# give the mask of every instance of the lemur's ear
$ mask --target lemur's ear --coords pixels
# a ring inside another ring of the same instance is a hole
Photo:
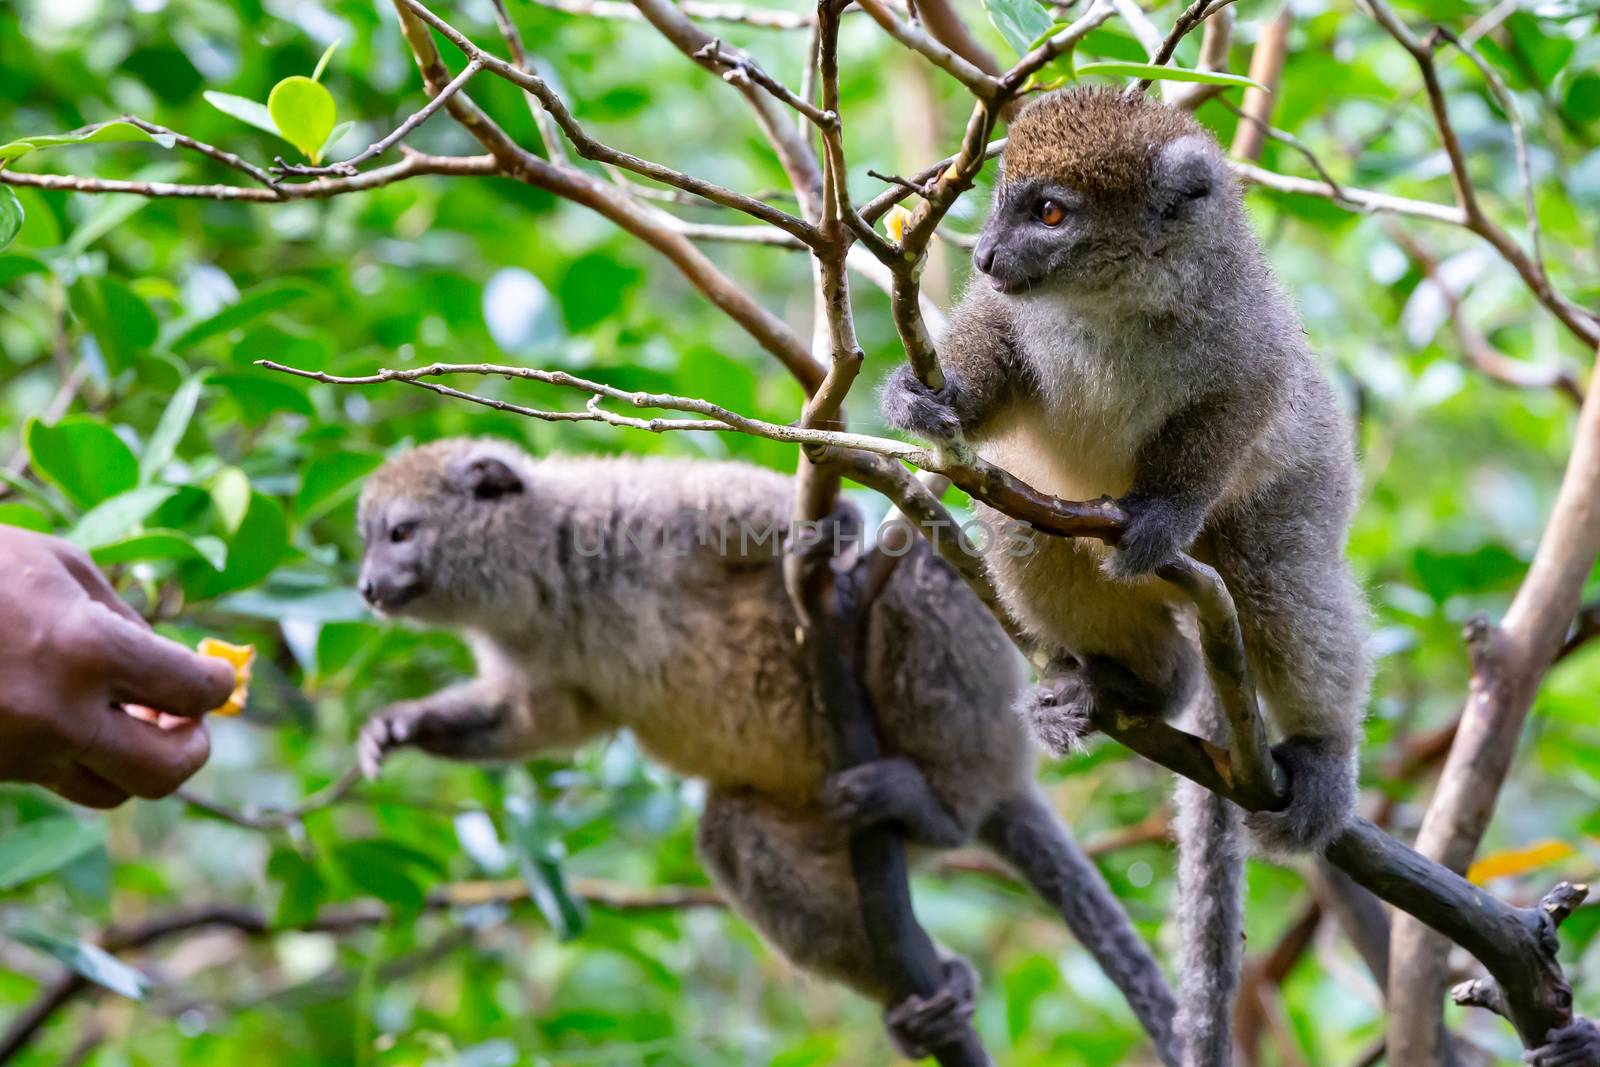
[[[492,500],[511,494],[521,493],[526,489],[522,477],[505,461],[492,455],[478,454],[459,460],[450,471],[451,482],[461,491],[479,500]]]
[[[1170,211],[1188,201],[1197,200],[1210,195],[1217,183],[1217,147],[1206,134],[1194,133],[1173,140],[1160,149],[1155,160],[1153,177],[1157,200],[1165,211]]]

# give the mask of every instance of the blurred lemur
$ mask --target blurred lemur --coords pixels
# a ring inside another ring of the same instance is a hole
[[[1188,114],[1122,92],[1071,90],[1044,96],[1022,111],[1009,131],[993,211],[974,250],[975,276],[938,344],[946,384],[932,391],[902,365],[881,397],[885,416],[896,427],[936,441],[962,435],[986,458],[1063,499],[1114,496],[1130,520],[1115,550],[1082,540],[1038,538],[1033,555],[990,554],[991,570],[1004,603],[1059,660],[1024,706],[1042,739],[1060,749],[1080,735],[1097,703],[1137,714],[1189,713],[1203,732],[1218,730],[1188,603],[1152,572],[1186,550],[1216,565],[1234,597],[1252,672],[1283,740],[1274,751],[1291,777],[1288,808],[1247,818],[1257,844],[1271,851],[1319,850],[1341,828],[1355,804],[1355,755],[1368,684],[1365,609],[1342,554],[1356,483],[1353,444],[1336,396],[1307,348],[1296,312],[1268,269],[1219,146]],[[1185,953],[1179,1029],[1187,1063],[1222,1064],[1230,1057],[1227,1009],[1237,974],[1239,853],[1235,808],[1180,781],[1177,825]]]
[[[1034,756],[1025,726],[1011,711],[1021,686],[1020,661],[996,621],[955,574],[920,542],[901,561],[874,605],[864,662],[885,758],[829,777],[825,736],[781,573],[792,489],[784,476],[740,464],[685,461],[563,458],[535,460],[505,443],[457,439],[424,446],[391,459],[365,486],[358,519],[366,547],[359,590],[380,611],[462,631],[474,647],[480,674],[469,682],[385,709],[362,729],[358,751],[364,772],[374,775],[388,750],[409,745],[457,759],[514,759],[628,728],[651,757],[710,786],[699,830],[699,850],[714,879],[740,912],[795,963],[886,1003],[885,1020],[901,1049],[915,1052],[941,1043],[971,1015],[975,976],[961,959],[947,956],[947,987],[936,997],[893,1005],[876,979],[848,862],[846,838],[852,828],[892,820],[914,844],[950,849],[976,835],[1052,904],[1127,997],[1167,1064],[1176,1064],[1172,993],[1100,875],[1032,784]]]

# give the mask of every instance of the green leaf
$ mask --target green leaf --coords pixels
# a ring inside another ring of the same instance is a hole
[[[268,111],[280,134],[315,163],[320,162],[321,150],[335,126],[336,107],[333,97],[320,83],[303,76],[296,75],[281,80],[271,91],[267,104]]]
[[[117,120],[88,127],[64,134],[28,136],[0,145],[0,161],[12,161],[37,150],[66,145],[109,142],[139,142],[154,143],[164,148],[172,148],[176,138],[170,134],[152,134],[128,122]]]
[[[68,534],[67,539],[82,548],[91,549],[110,543],[141,523],[176,493],[176,489],[169,487],[142,486],[117,495],[102,502],[85,514]]]
[[[26,216],[22,206],[14,191],[8,186],[0,187],[0,250],[5,249],[16,237],[21,229]]]
[[[170,463],[196,409],[205,380],[205,375],[196,375],[186,380],[173,395],[148,441],[140,459],[140,477],[142,482],[150,482]]]
[[[1098,75],[1146,78],[1155,81],[1174,81],[1266,89],[1261,83],[1241,75],[1135,62],[1103,61],[1084,64],[1076,68],[1076,75]]]
[[[533,901],[560,940],[568,940],[579,935],[586,923],[585,911],[569,891],[560,861],[561,853],[558,842],[552,841],[531,788],[526,794],[507,796],[504,809],[512,829],[511,840],[515,849],[519,870]]]
[[[81,507],[90,508],[102,501],[133,488],[138,482],[138,463],[131,449],[104,423],[88,415],[65,418],[54,426],[47,426],[36,419],[27,424],[26,443],[30,462],[36,472]]]
[[[335,857],[346,878],[359,890],[377,897],[402,912],[420,911],[426,901],[426,892],[419,877],[419,866],[426,872],[430,865],[418,864],[415,851],[391,841],[375,839],[348,841],[336,850]]]
[[[267,876],[282,886],[274,921],[277,926],[290,927],[308,922],[315,917],[318,907],[327,894],[326,883],[316,866],[293,849],[285,847],[275,850],[268,861],[266,870]]]
[[[246,510],[235,532],[229,539],[225,566],[220,571],[197,564],[187,565],[182,574],[183,586],[190,599],[203,600],[252,585],[271,573],[288,548],[288,528],[283,509],[275,500],[260,493],[252,493]]]
[[[212,502],[226,534],[231,537],[236,533],[243,521],[250,504],[252,489],[248,476],[239,468],[230,466],[222,469],[212,478],[209,487]]]
[[[357,482],[381,465],[383,457],[364,453],[343,452],[317,457],[307,465],[295,506],[296,513],[302,523],[310,522],[346,499],[353,493]]]
[[[279,136],[279,130],[266,106],[258,102],[236,95],[208,90],[202,93],[203,98],[215,108],[226,114],[274,136]]]
[[[41,876],[55,871],[104,843],[104,824],[100,822],[85,822],[73,817],[63,815],[43,818],[28,822],[0,837],[0,891],[11,890]]]
[[[159,323],[143,300],[125,283],[113,277],[82,277],[69,289],[69,300],[73,311],[94,336],[109,369],[115,374],[129,367],[137,355],[155,342]]]
[[[332,57],[340,45],[341,40],[335,40],[322,53],[311,77],[313,81],[320,82],[321,76]]]
[[[1032,43],[1050,30],[1054,22],[1052,15],[1035,0],[983,0],[983,6],[991,22],[1019,56],[1030,50]]]
[[[12,928],[9,932],[15,939],[55,958],[85,978],[113,992],[133,1000],[143,1001],[150,983],[144,974],[119,960],[100,947],[84,941],[65,938],[38,930]]]
[[[192,537],[180,531],[155,529],[93,548],[90,554],[94,561],[101,566],[164,560],[188,560],[202,562],[219,572],[225,568],[228,547],[218,538],[207,536]]]
[[[320,149],[321,153],[326,154],[330,149],[336,143],[355,125],[354,121],[346,121],[337,124],[330,132]]]
[[[259,286],[245,294],[236,302],[208,317],[184,327],[168,342],[167,347],[176,353],[191,348],[214,336],[227,333],[271,312],[310,296],[313,291],[301,282],[285,281]]]
[[[0,503],[0,525],[7,525],[42,533],[50,533],[52,526],[49,517],[43,512],[31,506],[17,503]]]

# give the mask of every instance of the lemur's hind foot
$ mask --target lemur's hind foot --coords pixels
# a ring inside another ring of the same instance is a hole
[[[1346,825],[1355,807],[1357,792],[1355,753],[1339,756],[1336,742],[1327,738],[1298,736],[1289,738],[1274,747],[1272,753],[1288,774],[1289,804],[1284,810],[1249,813],[1244,820],[1253,846],[1259,852],[1269,856],[1321,851]]]
[[[1016,711],[1030,727],[1035,737],[1049,751],[1062,757],[1082,749],[1084,739],[1092,730],[1092,697],[1086,683],[1077,671],[1047,678],[1024,692],[1017,700]]]
[[[948,808],[933,791],[920,769],[905,757],[892,757],[863,763],[827,777],[822,792],[823,806],[831,820],[842,829],[851,833],[887,822],[897,824],[909,840],[925,845],[948,848],[962,845],[970,835],[969,830],[959,824]]]
[[[1079,662],[1052,670],[1032,689],[1024,693],[1017,705],[1018,712],[1031,726],[1039,742],[1056,755],[1068,755],[1080,749],[1084,739],[1093,729],[1092,718],[1096,709],[1125,711],[1133,714],[1160,716],[1170,702],[1168,691],[1141,678],[1120,662],[1103,656],[1089,656]]]
[[[884,1019],[890,1038],[902,1055],[913,1060],[927,1058],[933,1049],[961,1041],[974,1013],[978,982],[976,973],[966,961],[954,956],[947,956],[942,959],[945,971],[942,986],[929,996],[913,995],[885,1009]]]

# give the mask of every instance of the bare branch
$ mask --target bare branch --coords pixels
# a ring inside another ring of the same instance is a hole
[[[1207,19],[1231,4],[1235,0],[1196,0],[1177,17],[1172,29],[1149,61],[1156,65],[1164,65],[1169,62],[1184,37]],[[1141,92],[1147,90],[1152,83],[1148,78],[1137,84]]]
[[[1288,34],[1294,17],[1288,6],[1284,6],[1275,17],[1262,28],[1251,57],[1249,77],[1267,88],[1248,87],[1243,95],[1242,114],[1248,121],[1238,125],[1230,151],[1232,157],[1254,163],[1259,161],[1288,49]]]
[[[734,84],[754,113],[757,122],[772,145],[800,203],[802,213],[810,220],[820,219],[823,188],[822,169],[811,143],[787,119],[786,108],[757,83],[747,80]],[[682,52],[714,73],[721,73],[709,59],[696,57],[714,40],[691,20],[692,9],[687,5],[681,7],[672,0],[634,0],[634,6],[664,37]]]
[[[471,61],[479,62],[491,73],[515,84],[536,96],[582,157],[618,166],[725,206],[736,209],[777,227],[809,244],[816,240],[814,228],[809,223],[762,201],[608,146],[591,137],[576,120],[558,95],[539,77],[485,52],[417,0],[394,0],[400,5],[443,36]]]
[[[733,4],[703,2],[699,0],[685,0],[678,5],[686,17],[703,21],[735,23],[759,28],[781,30],[805,30],[815,25],[815,14],[749,7]],[[648,17],[635,5],[615,0],[534,0],[542,6],[570,14],[631,21],[637,21]]]
[[[1442,275],[1437,258],[1428,251],[1419,240],[1397,223],[1385,227],[1386,233],[1422,270],[1429,284],[1435,286],[1441,295],[1462,347],[1462,354],[1471,367],[1497,383],[1518,389],[1540,389],[1555,388],[1578,404],[1583,403],[1584,391],[1574,370],[1556,361],[1536,363],[1511,358],[1496,348],[1467,318],[1460,295]]]
[[[257,810],[246,809],[238,810],[200,796],[187,788],[180,789],[177,794],[185,803],[216,818],[248,829],[267,831],[298,825],[309,815],[343,801],[361,781],[360,769],[352,766],[328,786],[292,808]]]
[[[881,0],[858,0],[861,7],[892,37],[906,47],[916,52],[963,84],[973,94],[983,100],[992,99],[999,91],[998,82],[990,74],[931,35],[902,20]]]
[[[1233,25],[1235,20],[1233,8],[1223,8],[1204,22],[1200,54],[1196,69],[1221,73],[1227,73]],[[1219,84],[1197,83],[1178,90],[1169,99],[1173,105],[1192,112],[1211,99],[1221,97],[1227,87]]]
[[[265,171],[237,155],[130,114],[124,114],[120,120],[154,135],[171,137],[177,145],[193,150],[226,166],[245,174],[261,184],[271,187],[276,185],[275,179]]]
[[[1335,201],[1355,210],[1365,212],[1385,212],[1412,216],[1464,227],[1468,226],[1466,215],[1460,207],[1407,198],[1273,172],[1243,161],[1231,160],[1230,167],[1235,175],[1247,182],[1285,193],[1315,196]]]
[[[1416,37],[1394,13],[1384,0],[1357,0],[1359,4],[1413,57],[1421,75],[1441,144],[1450,162],[1452,181],[1465,226],[1489,242],[1518,273],[1543,305],[1589,348],[1600,344],[1600,319],[1555,291],[1544,274],[1542,266],[1518,245],[1509,234],[1484,212],[1468,169],[1464,151],[1454,128],[1433,56],[1433,42],[1440,38],[1432,33],[1426,41]]]
[[[720,40],[714,39],[710,44],[697,51],[690,57],[724,70],[723,79],[731,84],[739,84],[741,79],[747,79],[759,85],[775,98],[793,108],[812,123],[824,130],[835,127],[839,120],[837,113],[820,109],[794,93],[743,54],[725,50]]]
[[[49,174],[24,173],[8,169],[0,172],[0,184],[93,193],[126,193],[151,198],[185,198],[272,203],[320,199],[373,189],[421,175],[486,176],[501,173],[499,165],[492,156],[437,156],[410,154],[395,164],[350,177],[321,179],[304,183],[279,183],[267,189],[220,184],[201,185],[91,178]]]
[[[1527,574],[1500,626],[1480,622],[1468,634],[1474,662],[1473,681],[1459,730],[1417,837],[1417,850],[1454,870],[1464,870],[1479,844],[1508,771],[1527,714],[1543,675],[1567,641],[1571,622],[1579,609],[1582,589],[1600,551],[1600,389],[1591,389],[1580,411],[1575,441],[1550,519]],[[1390,987],[1395,1000],[1388,1030],[1390,1054],[1401,1062],[1428,1062],[1439,1016],[1439,998],[1444,986],[1446,944],[1413,921],[1398,920],[1393,935]],[[1541,1043],[1545,1031],[1561,1023],[1553,1022],[1534,1033],[1519,1023],[1525,1042]]]
[[[550,115],[534,95],[524,91],[524,98],[540,133],[541,140],[550,159],[558,163],[568,163],[565,145]],[[505,6],[504,0],[491,0],[497,26],[506,42],[515,65],[524,71],[533,72],[534,68],[529,62],[520,33]]]

